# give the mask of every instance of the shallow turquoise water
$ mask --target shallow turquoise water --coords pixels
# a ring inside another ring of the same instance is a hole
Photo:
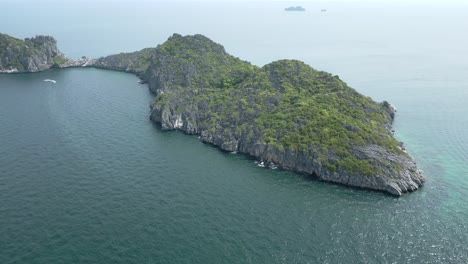
[[[279,58],[299,58],[319,69],[333,72],[361,92],[378,100],[386,99],[397,106],[396,134],[407,146],[429,181],[421,190],[400,198],[324,183],[289,172],[261,169],[245,156],[225,153],[199,142],[197,138],[176,132],[161,132],[148,121],[150,94],[134,75],[91,69],[72,69],[25,75],[0,75],[0,263],[369,263],[465,263],[468,257],[468,115],[468,57],[466,31],[468,24],[463,6],[385,8],[381,6],[328,6],[327,16],[319,16],[312,12],[294,15],[277,11],[283,4],[268,5],[256,4],[244,13],[244,21],[232,14],[232,8],[242,12],[242,7],[229,5],[214,12],[206,5],[193,5],[185,9],[183,5],[154,5],[144,8],[116,3],[108,13],[101,12],[106,5],[58,5],[7,5],[6,20],[20,23],[0,24],[0,32],[27,37],[35,32],[56,34],[63,50],[73,56],[85,54],[98,55],[139,48],[161,42],[173,32],[188,33],[203,33],[224,44],[229,52],[260,65]],[[53,20],[60,16],[83,16],[83,10],[89,11],[94,20],[70,19],[59,24]],[[177,12],[186,14],[183,20],[168,20]],[[120,16],[135,17],[135,12],[141,15],[132,20],[116,22]],[[86,38],[85,44],[72,43],[78,38]],[[57,79],[57,84],[47,83],[44,79]],[[76,12],[56,12],[52,7]],[[262,17],[254,11],[263,8]],[[225,19],[212,23],[218,16]]]

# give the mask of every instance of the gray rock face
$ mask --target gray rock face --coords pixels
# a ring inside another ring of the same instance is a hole
[[[217,123],[210,126],[206,124],[210,113],[217,110],[202,104],[194,105],[190,101],[190,89],[181,87],[204,87],[204,84],[196,84],[190,83],[199,72],[199,69],[192,64],[182,65],[176,67],[179,76],[172,70],[174,65],[178,65],[174,58],[162,56],[158,58],[158,67],[150,67],[144,77],[148,81],[150,89],[158,98],[166,93],[170,93],[172,97],[163,103],[155,100],[151,106],[150,119],[161,126],[162,130],[180,130],[188,134],[199,135],[202,142],[213,144],[226,151],[247,154],[267,163],[273,163],[283,168],[312,175],[322,180],[350,186],[383,191],[399,196],[404,193],[413,191],[424,185],[425,179],[410,156],[404,153],[396,153],[377,145],[354,146],[351,153],[360,160],[369,160],[377,170],[372,176],[368,176],[352,172],[339,167],[333,170],[324,164],[320,146],[312,147],[305,149],[279,149],[273,145],[267,144],[261,134],[254,130],[246,131],[242,133],[232,133],[232,129],[223,129],[227,127],[232,127],[234,123]],[[385,101],[379,104],[388,116],[389,123],[384,124],[384,128],[391,133],[396,110],[392,105]],[[245,111],[238,114],[243,117],[243,123],[254,122],[255,114],[250,116]],[[360,128],[347,124],[343,124],[344,128],[355,133]],[[265,105],[273,110],[277,102],[273,98]],[[337,160],[331,152],[328,156],[328,160]]]
[[[64,68],[83,67],[91,67],[95,64],[96,60],[96,59],[85,57],[81,57],[83,58],[75,60],[71,59],[66,59],[65,62],[61,63],[57,63],[52,67],[60,68]]]
[[[57,47],[55,39],[48,36],[37,36],[33,38],[28,38],[24,40],[19,40],[6,35],[0,34],[0,42],[3,48],[0,58],[0,70],[3,72],[36,72],[48,69],[54,65],[54,58],[62,55]]]
[[[147,48],[140,51],[128,53],[122,53],[99,58],[88,63],[86,66],[91,67],[111,70],[127,72],[135,74],[141,78],[146,80],[149,78],[144,78],[142,77],[148,69],[150,63],[153,58],[153,53],[155,52],[155,48]]]
[[[312,175],[321,180],[362,188],[384,191],[394,195],[399,196],[407,192],[415,191],[424,184],[425,180],[420,170],[418,170],[415,162],[411,157],[393,153],[377,145],[368,145],[364,147],[355,147],[353,150],[354,154],[361,159],[372,159],[374,163],[381,171],[378,175],[369,176],[365,176],[338,169],[334,172],[323,166],[319,159],[319,154],[312,151],[308,152],[289,149],[280,150],[270,145],[261,143],[257,137],[250,140],[244,137],[235,138],[227,134],[221,133],[222,129],[217,129],[215,133],[197,127],[197,121],[194,117],[196,113],[189,113],[177,114],[170,107],[162,108],[157,104],[153,104],[150,117],[153,122],[160,124],[163,130],[180,130],[188,134],[194,134],[199,135],[202,142],[215,145],[226,151],[242,153],[253,156],[267,163],[274,163],[282,168]],[[401,164],[401,168],[395,171],[394,164]]]
[[[404,193],[413,191],[424,185],[425,179],[412,158],[404,152],[404,148],[401,142],[400,152],[390,151],[378,145],[369,144],[362,146],[352,146],[351,151],[353,156],[360,160],[369,160],[376,169],[372,176],[357,174],[339,167],[332,169],[325,164],[319,146],[309,144],[307,148],[300,149],[282,148],[266,143],[260,131],[253,126],[247,126],[243,132],[233,132],[233,128],[246,124],[255,124],[256,111],[241,111],[237,114],[241,117],[240,121],[223,120],[215,123],[209,122],[212,115],[223,111],[223,105],[210,106],[208,101],[195,102],[190,99],[205,89],[210,89],[215,82],[218,86],[223,80],[219,76],[229,76],[229,81],[242,81],[246,72],[230,72],[226,70],[245,63],[227,54],[221,45],[208,41],[206,37],[197,34],[187,39],[175,33],[169,40],[176,44],[172,48],[188,42],[193,49],[181,56],[184,50],[167,50],[166,46],[161,50],[157,47],[131,53],[123,53],[97,59],[83,58],[76,60],[66,59],[56,46],[56,41],[50,37],[40,36],[22,41],[0,34],[0,46],[7,43],[4,54],[0,58],[0,73],[25,72],[33,72],[45,70],[54,67],[60,68],[75,67],[93,67],[135,73],[145,82],[149,83],[149,89],[156,95],[156,99],[151,105],[150,119],[161,126],[161,130],[179,130],[192,135],[199,135],[200,141],[218,146],[222,150],[247,154],[267,163],[273,163],[282,168],[312,175],[322,180],[357,187],[383,191],[399,196]],[[396,110],[392,105],[385,101],[380,104],[389,122],[382,125],[391,136],[392,124]],[[268,98],[264,105],[271,112],[282,98],[280,94]],[[361,128],[342,122],[343,129],[357,133]],[[334,153],[330,151],[325,158],[332,162],[338,160]],[[251,88],[247,92],[254,101],[256,89]],[[276,84],[277,78],[273,78],[273,85],[280,86]],[[370,112],[376,109],[365,109]],[[192,53],[199,54],[192,57]]]
[[[66,58],[62,52],[57,48],[57,42],[53,37],[47,36],[38,36],[31,38],[27,38],[24,40],[20,40],[4,34],[0,34],[0,73],[38,72],[47,70],[54,67],[61,68],[87,66],[89,64],[93,64],[93,60],[84,57],[78,60],[73,60]]]

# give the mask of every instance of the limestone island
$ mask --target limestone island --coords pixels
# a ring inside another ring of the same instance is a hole
[[[305,8],[304,8],[300,6],[292,7],[294,6],[286,8],[285,7],[285,11],[306,11]]]
[[[179,130],[191,135],[198,135],[203,142],[215,145],[226,151],[249,154],[262,162],[300,173],[311,175],[321,180],[351,186],[387,192],[398,196],[403,193],[416,190],[423,185],[425,179],[411,156],[406,153],[402,144],[393,137],[392,126],[396,110],[387,102],[378,103],[352,89],[336,75],[314,69],[299,60],[281,60],[259,67],[228,54],[222,46],[202,35],[184,36],[175,34],[158,47],[93,59],[83,58],[77,61],[68,59],[57,49],[56,42],[52,37],[39,36],[29,39],[21,40],[0,34],[0,71],[6,73],[43,71],[52,68],[81,67],[92,67],[134,73],[147,83],[155,98],[151,105],[150,119],[164,130]]]
[[[38,72],[53,68],[62,68],[83,66],[87,66],[92,60],[86,57],[76,60],[68,59],[58,50],[56,41],[53,37],[47,36],[38,36],[31,38],[27,38],[24,40],[17,39],[5,34],[0,34],[0,73],[13,73],[34,72]]]

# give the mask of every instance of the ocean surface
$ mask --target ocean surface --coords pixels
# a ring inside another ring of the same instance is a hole
[[[236,3],[201,2],[99,1],[23,1],[1,0],[0,32],[23,38],[41,34],[55,35],[62,51],[75,58],[85,55],[95,57],[154,46],[163,42],[173,33],[188,34],[201,33],[224,45],[227,52],[260,66],[278,59],[289,58],[300,59],[316,68],[337,74],[351,86],[378,101],[387,100],[397,107],[396,137],[404,142],[427,178],[426,186],[416,192],[397,198],[378,192],[354,189],[322,182],[290,172],[260,168],[249,157],[222,152],[184,133],[159,131],[148,119],[151,96],[146,86],[137,83],[138,78],[130,74],[93,69],[52,70],[34,74],[0,75],[0,263],[381,263],[468,263],[468,34],[468,6],[460,4],[400,4],[281,2],[242,2]],[[307,12],[283,12],[284,7],[301,4]],[[43,79],[57,80],[54,84]]]

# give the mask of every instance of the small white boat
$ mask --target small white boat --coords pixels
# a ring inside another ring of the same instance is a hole
[[[258,166],[261,167],[265,167],[265,165],[263,161],[259,163]]]
[[[279,167],[274,163],[273,162],[269,164],[269,168],[275,170]]]
[[[42,81],[46,82],[50,82],[55,84],[57,82],[54,80],[50,79],[46,79]]]

